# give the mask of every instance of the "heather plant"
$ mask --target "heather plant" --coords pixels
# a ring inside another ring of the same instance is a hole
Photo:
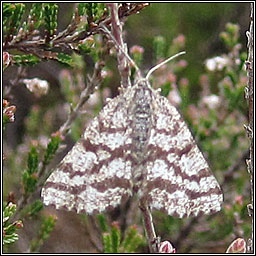
[[[40,192],[47,177],[78,139],[90,121],[105,105],[108,97],[116,96],[120,81],[125,84],[130,76],[134,80],[135,71],[113,47],[116,43],[103,31],[102,27],[110,28],[112,23],[111,8],[104,3],[72,3],[72,16],[65,28],[61,28],[58,14],[60,6],[56,3],[3,3],[3,74],[4,78],[3,93],[4,170],[3,175],[4,202],[3,213],[3,243],[5,252],[66,252],[137,253],[148,252],[148,245],[142,223],[141,213],[134,198],[112,211],[93,216],[71,214],[56,211],[44,206],[40,197]],[[239,25],[228,22],[219,37],[226,49],[215,56],[210,56],[203,62],[205,70],[198,74],[199,86],[195,87],[188,73],[191,64],[185,55],[165,65],[155,72],[151,79],[152,86],[159,89],[170,102],[179,109],[210,165],[222,188],[224,195],[224,203],[220,212],[212,216],[206,216],[184,219],[179,219],[160,212],[153,212],[153,220],[157,233],[161,238],[159,253],[179,253],[220,252],[225,253],[252,252],[252,228],[253,176],[251,151],[253,147],[251,102],[252,90],[250,86],[252,61],[250,58],[252,49],[248,42],[248,54],[240,41]],[[150,38],[153,62],[156,64],[180,51],[186,50],[188,55],[191,50],[186,48],[187,38],[186,34],[177,33],[170,43],[165,37],[158,35]],[[131,4],[123,3],[118,5],[118,17],[121,27],[125,32],[124,24],[140,15],[149,8],[148,4]],[[147,58],[143,45],[132,45],[127,53],[143,71]],[[69,232],[73,234],[69,239],[74,239],[76,230],[82,233],[77,240],[83,240],[86,245],[67,247],[61,237]],[[125,46],[126,38],[118,29],[109,30],[114,38],[119,38]],[[116,60],[121,79],[114,73]],[[249,43],[253,41],[250,28],[247,34]],[[61,234],[57,242],[53,237],[54,232]],[[18,122],[22,123],[22,128],[15,126]],[[33,67],[41,67],[40,73]]]

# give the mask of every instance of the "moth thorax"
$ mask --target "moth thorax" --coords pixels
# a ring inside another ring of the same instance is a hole
[[[152,111],[150,103],[151,103],[151,91],[149,88],[142,86],[143,87],[138,87],[134,95],[132,115],[132,140],[133,148],[134,155],[138,161],[139,162],[141,162],[144,158],[146,152],[146,148],[150,133],[152,125]]]

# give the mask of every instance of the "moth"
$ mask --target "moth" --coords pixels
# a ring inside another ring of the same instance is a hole
[[[175,107],[156,90],[152,88],[149,82],[149,75],[157,68],[153,68],[145,78],[141,78],[132,86],[121,89],[120,95],[110,100],[86,128],[83,135],[61,162],[57,168],[48,178],[41,192],[44,204],[53,206],[57,209],[64,209],[81,213],[93,214],[109,210],[114,208],[135,194],[141,200],[147,203],[150,208],[160,210],[170,215],[182,218],[202,214],[211,214],[220,211],[223,197],[219,184],[210,170],[209,166],[199,149],[188,127]]]

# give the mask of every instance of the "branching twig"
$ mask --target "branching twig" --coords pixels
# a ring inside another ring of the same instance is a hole
[[[54,37],[48,42],[43,38],[31,37],[31,34],[27,34],[26,31],[22,30],[21,34],[10,42],[9,42],[6,37],[6,41],[3,45],[3,50],[8,51],[12,49],[16,49],[25,53],[31,53],[35,55],[39,51],[43,54],[37,57],[44,59],[50,57],[43,53],[47,51],[50,44],[55,49],[64,50],[68,49],[70,50],[74,50],[71,44],[75,42],[79,42],[79,40],[83,40],[87,38],[92,35],[99,34],[101,33],[101,26],[109,26],[113,21],[112,17],[105,16],[96,24],[89,26],[89,30],[76,31],[81,21],[81,17],[78,15],[77,8],[71,22],[67,28]],[[129,4],[123,3],[118,10],[118,19],[122,20],[126,17],[137,13],[149,5],[146,3],[139,3]],[[39,34],[37,30],[32,32]]]
[[[250,25],[249,30],[246,34],[248,39],[248,58],[246,62],[246,67],[248,79],[248,84],[245,91],[245,97],[247,98],[249,106],[249,124],[250,125],[246,126],[247,134],[249,138],[250,142],[250,156],[248,160],[246,161],[247,165],[248,172],[250,173],[251,195],[251,203],[247,206],[249,215],[251,218],[251,237],[248,241],[248,251],[249,253],[253,253],[253,241],[254,223],[253,216],[254,194],[254,171],[253,167],[254,159],[253,157],[254,151],[253,132],[254,128],[253,124],[254,118],[253,119],[254,111],[254,101],[253,97],[254,93],[253,88],[254,81],[253,74],[254,67],[253,58],[253,53],[254,55],[253,49],[254,45],[253,44],[254,40],[253,27],[253,18],[254,16],[253,3],[251,3]]]
[[[118,67],[121,78],[121,87],[127,88],[127,87],[131,86],[130,77],[130,70],[128,62],[124,52],[127,53],[127,46],[123,41],[122,28],[122,24],[119,19],[118,10],[118,4],[114,3],[110,3],[112,4],[108,4],[111,14],[111,25],[113,37],[115,38],[115,42],[119,45],[116,45]]]
[[[87,220],[85,225],[86,229],[86,232],[89,237],[90,241],[94,247],[95,247],[98,252],[103,252],[104,249],[103,246],[101,238],[102,235],[99,229],[96,224],[95,217],[90,215],[88,217],[87,215]]]
[[[17,87],[26,76],[27,71],[27,67],[21,66],[19,68],[18,66],[17,72],[14,79],[10,80],[10,86],[5,89],[4,97],[7,98],[11,97],[12,95],[13,90]]]
[[[65,123],[61,126],[59,130],[64,137],[70,129],[70,126],[77,117],[78,116],[82,106],[83,106],[85,102],[89,99],[90,95],[94,92],[95,87],[99,85],[102,78],[101,77],[101,72],[104,65],[105,64],[101,61],[98,61],[95,65],[93,76],[90,78],[86,88],[81,93],[79,101],[75,108],[72,110]]]
[[[200,216],[192,218],[186,223],[187,224],[183,226],[179,233],[179,235],[173,243],[175,244],[176,248],[179,248],[182,242],[190,233],[194,226],[198,223],[200,218],[203,218]]]
[[[233,179],[234,175],[234,174],[238,168],[240,168],[241,165],[244,164],[244,163],[246,159],[249,155],[249,150],[246,150],[236,162],[232,165],[225,171],[222,183],[220,184],[221,188],[223,186]]]

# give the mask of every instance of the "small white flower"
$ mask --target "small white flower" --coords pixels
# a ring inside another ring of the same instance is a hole
[[[91,94],[87,102],[88,105],[93,106],[98,104],[99,102],[100,96],[99,91],[96,91],[92,94]]]
[[[237,58],[236,60],[235,58],[235,63],[236,65],[240,65],[241,63],[241,59]]]
[[[176,106],[180,105],[181,101],[181,98],[177,90],[171,90],[168,96],[169,101],[174,105]]]
[[[216,62],[212,59],[207,59],[205,64],[207,69],[210,71],[214,71],[216,68]]]
[[[39,97],[43,95],[46,95],[49,89],[49,85],[47,81],[45,80],[43,80],[36,78],[32,79],[24,79],[23,81],[26,86],[30,92],[34,93],[35,95]]]
[[[219,106],[220,102],[220,98],[216,95],[212,94],[213,95],[205,96],[203,97],[202,102],[206,105],[211,109],[214,109]]]
[[[103,78],[107,78],[108,76],[108,78],[112,76],[112,72],[109,70],[103,69],[101,72],[101,77]]]
[[[216,57],[209,59],[207,59],[205,63],[206,67],[209,71],[214,71],[218,70],[218,71],[222,70],[226,65],[227,67],[227,65],[229,61],[228,59],[224,57],[216,56]]]

